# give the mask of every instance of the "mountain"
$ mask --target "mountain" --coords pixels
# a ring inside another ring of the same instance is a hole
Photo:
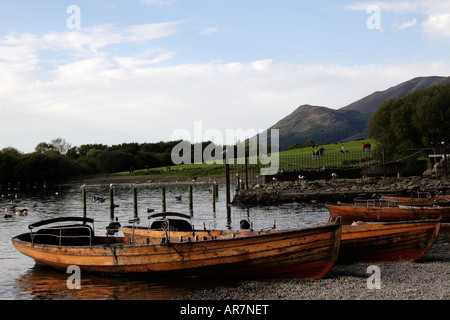
[[[397,99],[402,97],[409,93],[414,91],[432,86],[432,85],[450,83],[450,77],[447,78],[443,77],[431,76],[429,77],[421,77],[415,78],[383,91],[378,91],[355,102],[354,102],[347,106],[340,109],[341,110],[354,110],[358,111],[362,113],[374,113],[378,108],[381,104],[388,100],[395,98]]]
[[[310,139],[316,142],[335,142],[350,139],[357,139],[365,137],[367,129],[368,120],[370,119],[370,115],[364,115],[357,111],[351,110],[336,110],[325,107],[306,105],[302,105],[292,113],[275,124],[269,129],[279,129],[280,137],[280,151],[295,143],[304,143]]]
[[[279,121],[269,129],[279,129],[280,145],[280,151],[291,145],[298,143],[305,144],[307,140],[312,140],[316,143],[323,142],[337,142],[345,140],[360,139],[366,138],[367,128],[371,117],[381,104],[390,99],[396,98],[400,98],[413,91],[429,87],[433,85],[444,84],[450,83],[450,78],[432,76],[415,78],[383,91],[378,91],[355,102],[347,106],[337,110],[322,106],[301,105],[289,115]]]

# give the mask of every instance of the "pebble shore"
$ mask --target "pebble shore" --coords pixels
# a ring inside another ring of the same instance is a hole
[[[233,285],[198,291],[187,296],[179,297],[180,300],[450,300],[450,232],[448,228],[439,234],[435,244],[423,257],[414,262],[390,263],[382,263],[376,264],[380,269],[380,288],[368,289],[368,280],[372,273],[366,271],[371,264],[335,265],[324,278],[316,280],[277,280],[273,279],[253,280],[243,280],[237,284],[233,281]]]

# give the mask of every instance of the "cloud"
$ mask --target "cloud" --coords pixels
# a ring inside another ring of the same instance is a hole
[[[449,13],[439,13],[432,15],[430,15],[426,21],[422,23],[422,27],[424,28],[424,32],[429,36],[435,38],[450,38],[450,10]]]
[[[432,38],[450,38],[450,2],[446,0],[418,0],[414,1],[393,1],[357,2],[344,7],[346,10],[361,11],[365,11],[369,6],[374,5],[379,6],[382,12],[389,12],[395,14],[399,14],[403,15],[408,14],[416,14],[424,16],[424,21],[420,24],[422,28],[423,33]],[[394,29],[402,30],[417,24],[417,20],[412,20],[402,25]]]
[[[419,2],[415,1],[392,1],[388,2],[378,1],[374,1],[372,2],[359,2],[348,5],[344,7],[346,10],[357,11],[366,11],[369,6],[376,6],[380,7],[382,11],[390,12],[398,14],[412,13],[420,10],[422,6]]]
[[[394,24],[393,28],[399,31],[412,27],[416,25],[417,25],[417,20],[418,19],[414,18],[411,20],[406,22],[399,25],[398,24]]]
[[[12,144],[23,152],[31,152],[38,143],[60,137],[74,145],[93,143],[115,144],[125,142],[155,142],[170,139],[175,129],[192,130],[195,121],[202,121],[204,130],[215,129],[224,132],[228,129],[267,129],[302,104],[309,104],[340,108],[377,90],[382,90],[419,75],[445,75],[450,73],[450,62],[429,65],[425,63],[398,66],[380,65],[294,64],[278,63],[271,59],[227,63],[211,62],[188,64],[164,63],[176,56],[177,52],[154,46],[152,40],[177,34],[180,21],[123,27],[112,25],[99,25],[68,32],[49,32],[45,34],[9,34],[0,38],[0,116],[2,120],[0,149]],[[129,54],[118,49],[119,44],[140,44],[144,36],[146,41],[142,49]],[[111,45],[117,45],[113,50],[106,50]]]
[[[209,34],[216,33],[219,29],[216,27],[208,27],[204,29],[199,33],[206,35],[207,34]]]
[[[377,90],[382,90],[414,77],[421,72],[427,75],[450,71],[450,64],[431,66],[425,65],[393,66],[371,65],[352,66],[332,65],[304,65],[275,63],[270,60],[253,61],[248,63],[205,63],[164,66],[149,62],[153,59],[130,57],[116,57],[100,56],[62,64],[56,70],[46,71],[46,81],[36,81],[31,77],[22,79],[3,93],[0,114],[3,123],[0,133],[3,137],[14,131],[14,137],[27,143],[22,151],[30,151],[40,142],[62,137],[74,145],[93,143],[115,144],[125,142],[154,142],[171,139],[172,133],[178,129],[193,130],[194,121],[202,121],[204,130],[215,129],[225,132],[229,129],[267,129],[302,104],[309,104],[340,108]],[[27,130],[17,130],[17,119],[20,119],[21,127]]]
[[[78,30],[67,32],[50,32],[43,35],[39,40],[41,48],[45,48],[55,50],[74,51],[75,53],[88,52],[97,53],[99,49],[103,48],[109,45],[124,43],[143,43],[149,41],[172,36],[178,32],[178,25],[185,23],[181,21],[135,25],[124,27],[120,27],[110,24],[96,25]]]

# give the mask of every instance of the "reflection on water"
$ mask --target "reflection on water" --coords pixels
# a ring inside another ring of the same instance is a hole
[[[3,270],[0,274],[0,299],[113,299],[124,300],[145,299],[154,300],[169,299],[200,289],[209,289],[219,286],[232,286],[240,280],[233,281],[217,279],[157,278],[142,275],[136,276],[110,276],[82,273],[81,278],[81,290],[70,290],[67,286],[67,280],[70,275],[63,270],[56,270],[46,267],[35,265],[34,261],[16,251],[11,243],[11,238],[21,233],[28,232],[28,224],[58,216],[83,216],[81,193],[80,187],[66,187],[61,189],[48,190],[44,193],[17,193],[17,197],[9,198],[5,196],[0,199],[0,209],[4,210],[14,200],[14,205],[20,209],[35,206],[34,210],[30,210],[27,216],[17,216],[12,211],[12,217],[7,219],[2,215],[0,219],[0,266]],[[232,207],[227,210],[225,202],[225,186],[220,185],[218,201],[212,206],[211,184],[203,183],[188,184],[184,183],[162,184],[154,184],[117,185],[114,190],[114,201],[118,206],[114,211],[114,215],[122,225],[126,225],[128,220],[133,217],[134,207],[132,193],[132,188],[137,188],[138,196],[138,212],[142,225],[146,225],[147,208],[157,212],[161,211],[161,186],[166,187],[166,205],[168,211],[176,211],[189,214],[188,186],[193,186],[193,203],[192,222],[196,228],[208,227],[214,221],[218,229],[239,229],[239,221],[244,218],[250,221],[254,229],[261,229],[273,227],[284,228],[304,227],[325,222],[328,212],[324,205],[312,205],[293,203],[284,205],[246,208]],[[109,199],[109,185],[91,185],[86,187],[87,199],[87,216],[95,219],[95,232],[100,235],[105,233],[105,228],[110,222]],[[102,203],[93,201],[94,197],[101,197],[107,200]],[[182,195],[181,203],[175,198]]]
[[[219,279],[168,278],[158,278],[141,275],[139,276],[110,276],[85,273],[81,276],[81,289],[69,289],[66,283],[69,275],[61,271],[55,270],[44,266],[36,265],[15,280],[14,289],[16,293],[15,299],[28,299],[41,300],[64,299],[101,300],[106,299],[111,300],[167,300],[196,290],[211,289],[218,285],[224,285],[224,282]],[[231,282],[227,281],[227,287],[238,282],[237,280]]]

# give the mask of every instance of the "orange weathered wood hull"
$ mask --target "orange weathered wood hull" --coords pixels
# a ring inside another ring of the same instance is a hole
[[[386,196],[384,194],[381,198],[382,200],[397,204],[410,205],[414,206],[415,205],[431,206],[433,205],[446,206],[450,206],[450,195],[441,195],[428,198],[429,197],[418,198],[420,197],[397,196]]]
[[[157,244],[147,244],[151,239],[138,238],[131,244],[126,237],[109,238],[103,237],[95,237],[94,246],[66,246],[31,244],[29,240],[29,234],[19,235],[11,240],[17,250],[32,258],[38,263],[64,269],[71,265],[78,265],[82,271],[109,273],[148,273],[157,275],[172,274],[187,276],[210,276],[298,278],[311,279],[323,277],[333,266],[337,258],[340,243],[341,229],[340,222],[317,227],[259,234],[241,237],[185,242],[173,242]]]
[[[398,221],[407,221],[425,219],[437,219],[442,218],[442,222],[450,222],[450,207],[428,207],[406,206],[370,206],[347,204],[342,204],[338,205],[326,205],[333,222],[337,217],[341,217],[344,224],[350,223],[354,221],[379,222]]]
[[[441,221],[432,220],[430,221],[394,222],[378,223],[371,223],[343,226],[341,238],[341,247],[338,259],[338,263],[373,262],[398,262],[415,261],[424,255],[433,245],[439,232],[441,225]]]

